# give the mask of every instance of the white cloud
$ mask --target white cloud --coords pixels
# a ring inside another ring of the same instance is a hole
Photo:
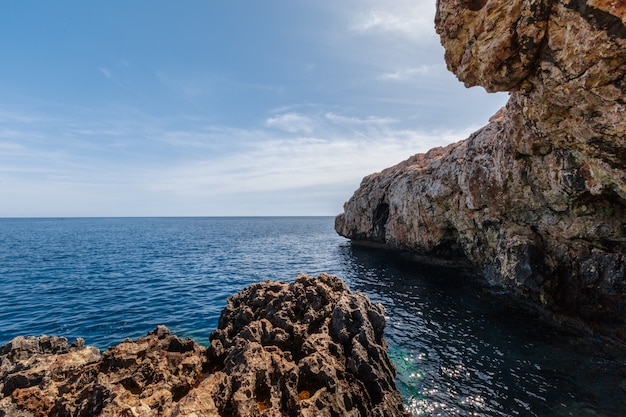
[[[41,111],[20,111],[20,106],[7,103],[0,110],[0,215],[111,215],[336,214],[364,176],[398,163],[414,154],[467,137],[477,126],[465,127],[469,120],[487,120],[488,104],[474,92],[467,94],[445,69],[442,50],[434,29],[434,0],[347,0],[339,2],[316,2],[314,7],[324,9],[322,25],[307,34],[302,51],[276,64],[288,67],[288,76],[272,78],[273,71],[253,66],[244,72],[234,72],[211,61],[159,68],[128,64],[96,68],[104,77],[125,88],[123,96],[107,95],[108,104],[91,95],[80,105],[58,101],[27,106]],[[255,97],[241,106],[236,105],[240,97]],[[436,130],[441,126],[452,126],[450,131]],[[325,211],[309,210],[323,205]]]
[[[298,106],[300,112],[284,112],[255,127],[245,128],[209,125],[201,118],[191,124],[185,117],[184,129],[170,120],[136,119],[131,123],[122,120],[87,122],[53,120],[36,125],[22,124],[7,127],[12,136],[21,138],[0,140],[0,199],[11,202],[0,207],[0,216],[23,215],[173,215],[336,214],[343,203],[357,187],[363,177],[397,163],[416,153],[465,138],[474,127],[453,131],[424,131],[388,117],[376,115],[361,117],[335,107],[331,111],[320,106]],[[55,133],[55,141],[49,142],[40,134],[44,131]],[[19,120],[29,120],[28,114]]]
[[[309,117],[296,113],[284,113],[267,119],[265,123],[266,127],[275,128],[292,133],[300,132],[305,133],[311,133],[313,130],[313,122]]]
[[[271,132],[260,130],[242,134],[255,136],[259,139],[237,153],[217,159],[201,158],[194,162],[162,169],[154,173],[153,190],[182,195],[210,195],[214,198],[224,195],[294,190],[313,187],[342,185],[346,190],[346,199],[364,176],[400,162],[414,154],[461,139],[469,134],[470,129],[458,132],[424,132],[409,130],[380,129],[363,133],[355,131],[337,136],[308,136],[288,135],[281,138],[273,137]]]
[[[416,76],[424,76],[430,74],[434,72],[439,72],[447,70],[443,64],[436,64],[434,65],[421,65],[417,67],[401,68],[397,69],[394,71],[381,74],[377,78],[384,81],[403,81],[414,78]]]
[[[360,12],[354,16],[350,29],[358,33],[365,33],[389,35],[416,43],[431,42],[436,36],[434,28],[435,2],[430,0],[394,0],[382,3],[370,1],[364,2]]]

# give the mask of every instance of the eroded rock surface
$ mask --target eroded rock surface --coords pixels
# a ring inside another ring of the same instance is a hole
[[[160,326],[145,337],[134,341],[126,340],[101,354],[96,347],[84,347],[81,338],[69,346],[67,339],[52,336],[30,337],[17,337],[0,349],[0,415],[3,411],[8,416],[146,416],[167,415],[172,405],[185,396],[198,380],[202,372],[205,349],[190,339],[181,339],[171,334],[167,328]]]
[[[400,395],[395,386],[395,369],[388,356],[383,333],[385,325],[384,307],[371,303],[365,295],[351,292],[339,278],[322,273],[319,277],[299,276],[293,283],[267,282],[252,285],[230,299],[220,318],[218,329],[212,333],[210,348],[202,347],[192,340],[178,338],[162,325],[141,339],[125,341],[101,353],[95,347],[85,347],[81,338],[69,345],[67,339],[52,336],[18,337],[0,348],[0,416],[176,416],[181,417],[242,416],[406,416]]]
[[[511,91],[509,102],[486,126],[462,142],[414,156],[396,166],[366,177],[336,220],[336,231],[350,239],[377,242],[425,255],[465,260],[482,268],[492,283],[502,285],[556,310],[595,321],[626,323],[626,89],[626,1],[532,0],[495,1],[441,0],[437,2],[436,28],[441,37],[448,68],[468,86],[481,85],[489,91]]]
[[[383,305],[372,304],[364,294],[351,292],[339,278],[322,273],[318,278],[301,275],[293,283],[267,282],[252,285],[230,299],[220,318],[218,329],[210,336],[209,361],[215,368],[193,393],[179,403],[180,415],[190,416],[199,412],[203,415],[264,416],[409,416],[403,409],[400,395],[395,386],[395,369],[387,354],[387,346],[383,336],[385,324]],[[198,408],[197,403],[206,405],[205,409]]]

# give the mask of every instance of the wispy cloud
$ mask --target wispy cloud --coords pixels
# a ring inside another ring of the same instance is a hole
[[[413,78],[417,76],[424,76],[430,74],[434,72],[442,72],[446,70],[445,66],[442,64],[436,64],[434,65],[421,65],[417,67],[401,68],[397,69],[394,71],[381,74],[377,78],[383,81],[404,81]]]
[[[113,80],[112,74],[110,70],[104,67],[99,67],[98,70],[101,73],[108,79],[111,80]]]
[[[355,130],[353,125],[366,122],[356,119],[337,117],[332,122],[343,122],[349,130],[331,133],[321,119],[319,126],[311,127],[313,131],[321,133],[302,136],[297,133],[276,136],[270,131],[261,129],[251,132],[231,133],[235,135],[249,135],[257,137],[257,141],[249,143],[238,152],[215,160],[209,157],[198,159],[194,162],[162,169],[154,175],[153,189],[175,194],[192,195],[210,194],[214,197],[236,193],[267,192],[294,190],[312,187],[342,185],[346,199],[364,176],[397,163],[418,152],[424,152],[433,147],[460,139],[469,133],[470,129],[453,132],[422,132],[415,130],[393,129],[381,124],[379,129]],[[384,119],[372,117],[371,121]]]
[[[442,50],[433,27],[434,0],[347,0],[339,2],[301,2],[292,10],[313,10],[286,20],[276,14],[276,30],[260,33],[256,28],[223,26],[220,17],[211,25],[201,18],[196,27],[178,27],[178,33],[165,33],[157,25],[146,26],[146,40],[160,39],[166,45],[194,41],[194,48],[162,48],[156,61],[153,49],[119,48],[118,55],[89,69],[101,83],[79,85],[71,80],[46,92],[39,87],[50,80],[11,86],[10,76],[2,86],[14,88],[0,107],[0,215],[169,215],[270,214],[332,214],[338,212],[364,176],[397,163],[418,152],[465,138],[475,126],[467,126],[490,108],[474,90],[466,95],[460,82],[452,90],[446,83],[455,81],[444,69]],[[220,3],[220,9],[237,17],[237,9],[229,3]],[[286,42],[283,33],[292,33],[295,23],[304,28]],[[282,12],[282,6],[267,5],[266,12]],[[219,42],[226,38],[233,41],[227,49]],[[120,60],[122,56],[133,56],[133,63]],[[451,131],[441,131],[440,126],[451,126]],[[210,34],[218,43],[206,42]]]
[[[311,133],[313,130],[313,122],[311,118],[297,113],[284,113],[267,119],[265,123],[266,127],[275,128],[288,132],[293,133],[301,132],[304,133]]]
[[[366,118],[360,118],[352,116],[346,116],[342,115],[332,112],[328,112],[324,115],[327,119],[333,122],[349,125],[385,125],[390,124],[396,122],[396,120],[392,118],[388,117],[384,117],[370,116]]]
[[[206,124],[206,119],[185,117],[186,128],[170,127],[179,123],[149,118],[130,121],[116,120],[92,122],[50,120],[33,125],[21,123],[6,127],[13,139],[0,140],[0,198],[13,203],[0,206],[0,215],[152,215],[175,214],[182,215],[255,214],[331,214],[338,212],[364,176],[397,163],[411,155],[467,136],[473,127],[447,132],[409,128],[393,118],[374,115],[359,117],[336,108],[331,111],[319,106],[296,106],[302,111],[276,114],[257,126],[242,128]],[[19,201],[31,201],[29,212],[19,212]],[[55,141],[47,143],[44,132],[55,132]],[[32,118],[26,114],[13,119],[28,120]],[[279,208],[279,200],[292,205]]]
[[[362,11],[355,16],[350,27],[353,31],[361,33],[386,34],[416,43],[422,43],[430,41],[435,37],[434,26],[435,2],[428,0],[394,0],[383,4],[379,2],[365,1],[361,7]]]

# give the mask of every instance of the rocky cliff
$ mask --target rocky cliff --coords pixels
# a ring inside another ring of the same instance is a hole
[[[491,282],[503,286],[551,308],[591,320],[626,323],[626,79],[626,1],[607,0],[438,0],[435,25],[444,47],[447,66],[467,86],[482,86],[488,91],[510,91],[510,99],[489,124],[461,142],[419,154],[395,166],[365,178],[336,221],[337,233],[354,240],[377,242],[430,257],[456,258],[480,267]]]
[[[387,346],[383,335],[385,321],[383,305],[372,304],[364,294],[351,292],[339,278],[322,273],[318,278],[301,275],[293,283],[267,282],[252,285],[230,299],[220,318],[218,329],[212,333],[210,346],[206,349],[190,339],[178,338],[162,325],[139,340],[127,340],[101,354],[95,347],[85,347],[81,338],[69,345],[67,339],[52,336],[18,337],[0,348],[0,416],[22,417],[69,416],[169,416],[174,417],[261,416],[292,417],[301,416],[408,417],[394,383],[395,369],[387,354]]]

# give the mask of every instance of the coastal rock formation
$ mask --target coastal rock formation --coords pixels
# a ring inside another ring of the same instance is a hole
[[[102,353],[96,347],[84,347],[82,338],[69,345],[67,339],[53,336],[27,337],[17,337],[0,349],[0,416],[4,412],[8,416],[144,416],[169,415],[172,406],[192,389],[202,374],[205,349],[190,339],[181,339],[173,335],[163,326],[159,326],[145,337],[134,341],[126,340]]]
[[[393,167],[366,177],[335,222],[338,233],[353,240],[377,242],[429,257],[453,258],[481,267],[492,284],[501,285],[555,310],[593,321],[626,323],[626,82],[626,2],[606,0],[438,0],[435,26],[444,46],[447,66],[467,86],[482,86],[488,91],[510,91],[509,103],[492,118],[489,124],[463,141],[414,156]]]
[[[267,282],[252,285],[230,299],[220,318],[218,329],[211,335],[209,362],[220,366],[199,385],[190,401],[206,398],[218,411],[215,415],[251,416],[255,415],[282,416],[409,416],[403,409],[401,398],[395,386],[395,368],[388,357],[383,332],[385,326],[384,309],[381,304],[372,304],[364,294],[351,292],[339,278],[323,274],[316,278],[300,275],[293,283]],[[186,410],[198,410],[181,401],[180,408]]]
[[[0,348],[0,416],[154,416],[193,417],[232,416],[388,416],[408,416],[395,385],[395,369],[388,356],[383,333],[385,325],[384,308],[371,302],[364,294],[351,292],[339,278],[322,273],[319,277],[299,276],[291,284],[269,281],[252,285],[230,298],[219,320],[219,326],[210,337],[211,345],[206,349],[190,339],[179,339],[162,326],[136,341],[127,340],[101,354],[95,347],[85,347],[81,338],[69,345],[67,339],[52,336],[18,337]]]

